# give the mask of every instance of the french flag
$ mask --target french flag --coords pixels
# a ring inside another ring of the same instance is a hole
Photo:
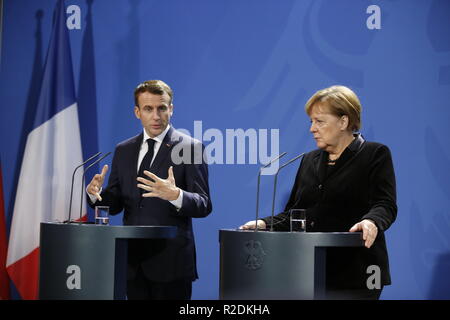
[[[56,6],[54,23],[45,64],[42,82],[35,84],[41,86],[36,115],[33,128],[27,138],[16,195],[11,226],[6,267],[10,278],[23,299],[38,299],[40,222],[63,221],[68,219],[68,211],[72,173],[75,167],[82,162],[82,153],[77,105],[75,97],[75,90],[69,36],[67,28],[64,1],[59,0]],[[78,187],[74,192],[74,199],[80,199],[84,202],[84,193]],[[74,201],[72,212],[78,213],[80,209],[80,201]],[[76,177],[75,186],[80,186],[82,177]]]

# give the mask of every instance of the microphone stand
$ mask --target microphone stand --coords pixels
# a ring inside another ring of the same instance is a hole
[[[275,198],[276,193],[277,181],[278,175],[281,169],[282,169],[296,160],[305,155],[305,153],[303,153],[290,160],[286,163],[279,167],[275,175],[274,184],[273,198],[272,205],[271,222],[271,226],[270,231],[273,231],[273,222],[274,216]]]
[[[68,219],[66,222],[66,223],[70,223],[71,215],[72,200],[73,196],[74,180],[75,174],[78,169],[86,164],[96,157],[102,154],[99,151],[98,153],[92,156],[78,166],[77,166],[73,172],[71,186],[70,198],[69,205],[69,212]]]
[[[108,152],[88,166],[84,171],[82,176],[81,191],[80,210],[80,214],[79,219],[81,222],[82,214],[83,199],[84,187],[85,175],[88,170],[93,166],[111,154],[111,152]]]
[[[258,231],[258,223],[257,223],[259,216],[259,196],[260,184],[260,180],[263,169],[267,167],[277,160],[278,160],[288,153],[287,152],[283,152],[283,153],[279,155],[273,159],[268,163],[260,168],[259,170],[257,184],[256,206],[256,211],[255,228],[255,232]]]

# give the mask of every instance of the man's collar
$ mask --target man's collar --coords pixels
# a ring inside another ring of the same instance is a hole
[[[159,135],[153,138],[152,139],[160,143],[163,141],[166,135],[170,128],[170,124],[168,124],[165,130]],[[151,138],[147,133],[144,127],[143,132],[143,143],[144,143],[150,138]]]

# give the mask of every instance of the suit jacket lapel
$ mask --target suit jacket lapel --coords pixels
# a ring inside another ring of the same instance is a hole
[[[131,177],[130,183],[132,187],[132,190],[134,190],[134,196],[140,198],[141,198],[140,190],[142,190],[137,187],[138,180],[137,182],[138,161],[140,150],[142,144],[143,138],[143,133],[139,134],[141,135],[138,135],[133,143],[133,152],[131,156],[130,157],[130,162],[131,160],[130,167],[131,170],[130,175],[130,179]]]
[[[164,138],[157,154],[151,166],[150,171],[157,175],[159,171],[162,164],[165,163],[166,158],[170,155],[172,147],[178,142],[172,139],[175,137],[173,127],[171,127]],[[160,177],[162,178],[166,178],[164,174],[164,177]],[[167,172],[164,173],[167,174]]]
[[[348,148],[350,153],[350,157],[346,160],[344,164],[338,168],[333,173],[329,175],[330,178],[351,164],[360,152],[363,149],[365,140],[364,139],[361,134],[357,134],[354,141],[346,148]]]

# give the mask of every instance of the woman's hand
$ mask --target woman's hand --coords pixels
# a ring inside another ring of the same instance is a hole
[[[365,247],[370,248],[375,240],[377,236],[378,232],[378,228],[377,227],[373,221],[368,219],[365,219],[358,223],[353,226],[349,231],[349,232],[353,232],[362,231],[363,235],[363,240],[365,240]]]
[[[255,220],[252,220],[239,227],[239,229],[244,230],[248,230],[255,229],[256,227],[256,225]],[[257,220],[258,228],[259,229],[264,229],[266,228],[266,224],[264,220]]]

